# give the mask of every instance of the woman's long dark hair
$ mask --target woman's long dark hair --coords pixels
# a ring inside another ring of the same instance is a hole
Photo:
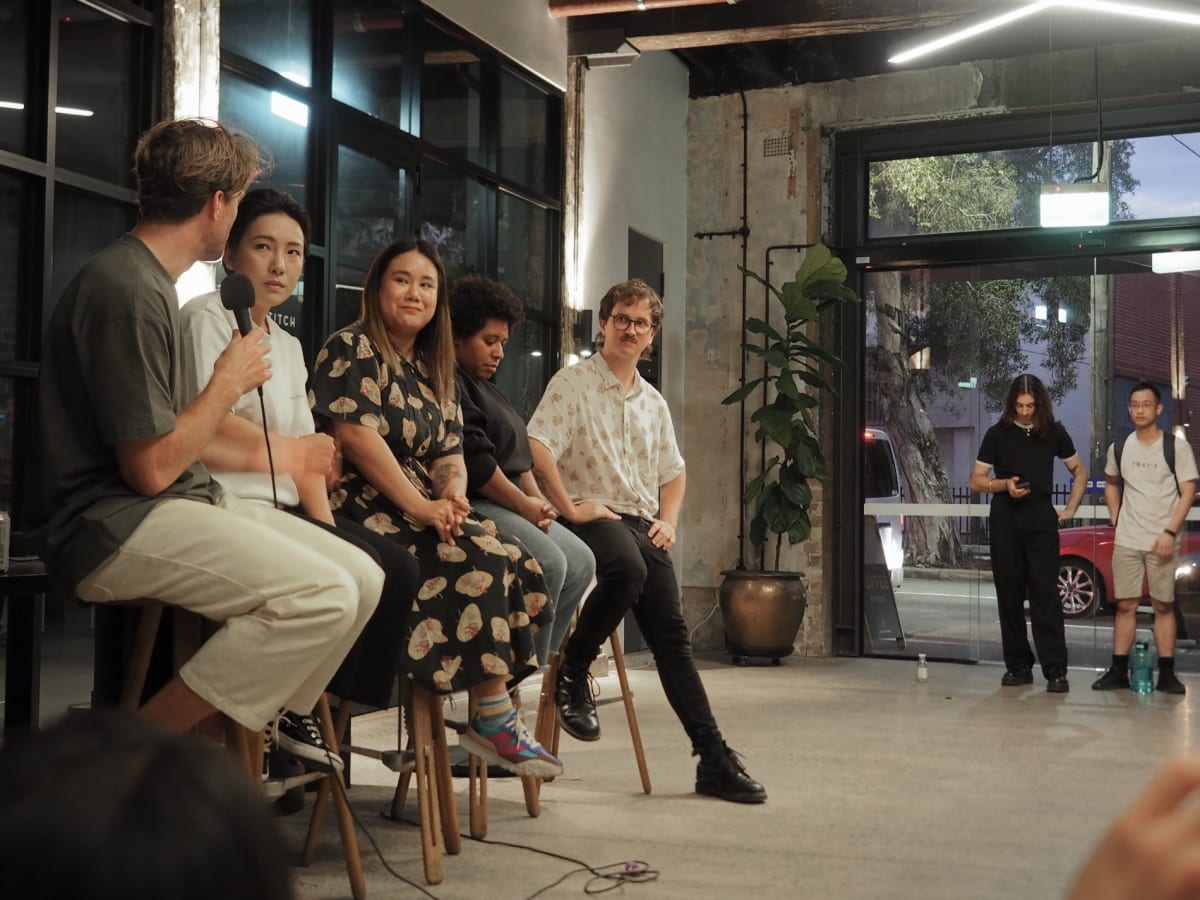
[[[1039,437],[1047,437],[1055,421],[1052,410],[1052,403],[1048,390],[1040,379],[1031,374],[1021,374],[1013,380],[1007,395],[1000,421],[1004,426],[1014,425],[1016,418],[1015,405],[1018,397],[1024,393],[1033,397],[1035,404],[1033,419],[1033,433]]]

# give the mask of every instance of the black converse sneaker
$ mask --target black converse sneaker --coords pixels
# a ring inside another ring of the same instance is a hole
[[[318,728],[311,716],[299,714],[290,710],[283,710],[267,727],[266,733],[268,744],[296,756],[315,769],[328,772],[342,770],[343,762],[340,754],[330,749],[322,737]]]

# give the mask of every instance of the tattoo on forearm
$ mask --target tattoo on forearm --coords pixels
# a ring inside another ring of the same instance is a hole
[[[462,470],[457,464],[452,463],[448,463],[435,469],[431,474],[431,480],[433,481],[436,493],[439,496],[444,495],[446,489],[449,484],[464,477]]]

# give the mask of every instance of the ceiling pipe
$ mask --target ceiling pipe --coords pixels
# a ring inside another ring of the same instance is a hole
[[[549,0],[549,11],[552,17],[560,17],[633,12],[681,7],[724,4],[735,5],[739,0]]]

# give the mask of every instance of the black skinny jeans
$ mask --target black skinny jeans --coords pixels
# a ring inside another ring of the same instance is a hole
[[[990,509],[991,563],[997,596],[1004,660],[1009,671],[1033,668],[1034,658],[1026,633],[1024,602],[1028,596],[1034,645],[1044,674],[1049,677],[1066,675],[1068,659],[1061,602],[1058,594],[1059,546],[1058,518],[1049,498],[1036,491],[1017,501],[1003,493],[994,495]]]
[[[576,629],[564,649],[564,663],[577,670],[585,668],[597,654],[600,647],[631,609],[654,657],[666,697],[696,749],[721,737],[705,690],[694,663],[692,649],[683,615],[679,588],[668,551],[655,547],[646,533],[652,523],[634,516],[622,516],[620,521],[605,519],[571,527],[595,554],[597,584],[582,606]]]
[[[384,570],[385,578],[379,603],[350,652],[330,682],[329,692],[340,698],[376,708],[386,708],[390,705],[411,628],[410,610],[421,583],[419,567],[415,558],[397,542],[335,513],[336,528],[307,515],[298,509],[291,509],[293,513],[351,543],[369,555]]]

